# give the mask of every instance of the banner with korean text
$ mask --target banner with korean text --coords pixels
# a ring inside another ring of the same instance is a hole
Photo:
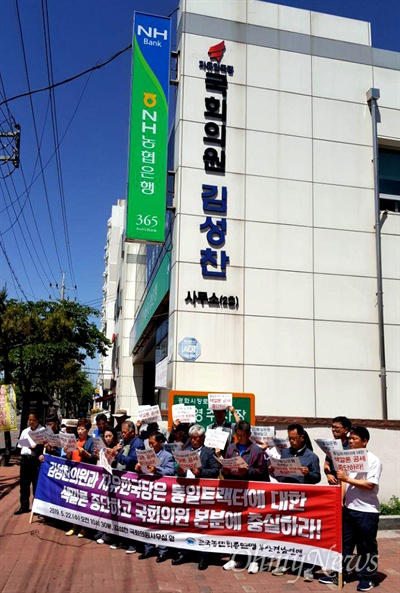
[[[133,59],[131,105],[127,211],[126,239],[129,241],[164,242],[165,227],[168,128],[168,99],[170,75],[171,31],[170,19],[135,12],[133,38]]]
[[[45,460],[41,465],[33,512],[64,520],[126,538],[183,549],[231,554],[236,553],[265,557],[277,557],[320,565],[341,572],[341,508],[340,487],[206,479],[192,479],[168,477],[139,476],[133,473],[114,470],[112,476],[100,467],[70,461],[45,455]]]
[[[0,431],[9,431],[17,429],[17,419],[16,400],[16,396],[14,388],[12,384],[5,385],[0,385]]]

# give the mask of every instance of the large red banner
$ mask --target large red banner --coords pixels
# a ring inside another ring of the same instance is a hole
[[[193,479],[166,477],[156,479],[152,477],[114,470],[112,476],[101,467],[80,464],[46,455],[41,468],[33,511],[132,539],[184,549],[222,553],[238,553],[264,557],[279,557],[319,565],[340,571],[341,547],[341,496],[339,487],[209,479]]]

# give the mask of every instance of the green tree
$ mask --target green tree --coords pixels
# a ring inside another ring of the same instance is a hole
[[[87,357],[94,359],[98,353],[105,355],[111,343],[98,329],[95,323],[89,320],[93,316],[98,316],[98,312],[93,308],[71,301],[52,301],[24,302],[6,298],[6,293],[4,289],[0,293],[0,370],[8,380],[16,384],[22,400],[22,409],[21,426],[25,426],[32,399],[41,394],[48,397],[53,395],[54,390],[65,390],[65,397],[74,390],[74,398],[78,400],[84,390],[87,396],[88,381],[81,369]],[[65,385],[69,380],[70,386]]]

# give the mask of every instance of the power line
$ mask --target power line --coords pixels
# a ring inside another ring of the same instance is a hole
[[[80,73],[62,81],[53,84],[49,86],[34,90],[35,91],[29,90],[28,92],[20,94],[4,100],[0,102],[0,106],[8,103],[17,99],[28,96],[32,96],[34,94],[55,88],[62,85],[66,84],[76,79],[94,71],[100,69],[108,64],[114,60],[128,50],[132,49],[131,43],[130,45],[116,53],[107,60],[103,62],[99,63],[92,67]]]
[[[63,177],[60,152],[59,148],[59,138],[55,95],[52,89],[49,90],[51,109],[52,121],[53,139],[54,143],[58,183],[60,196],[62,217],[63,221],[64,234],[69,271],[71,276],[72,282],[75,287],[76,283],[73,269],[72,258],[69,236],[68,224]],[[53,83],[53,74],[52,55],[50,29],[47,0],[42,0],[42,14],[44,37],[46,57],[47,71],[48,79],[51,86]],[[76,297],[77,294],[75,289]]]
[[[21,293],[24,297],[26,301],[28,301],[27,297],[22,287],[14,270],[8,257],[7,251],[6,251],[4,243],[2,239],[0,239],[0,247],[3,252],[4,256],[6,260],[11,273]]]
[[[86,81],[82,91],[75,109],[72,115],[61,139],[59,143],[55,149],[58,149],[65,137],[74,119],[82,100],[88,84],[92,75],[92,72]],[[54,150],[50,157],[47,161],[44,166],[34,178],[32,175],[32,180],[29,186],[25,185],[25,189],[16,199],[13,203],[20,200],[31,188],[51,162],[57,150]],[[0,214],[4,212],[8,208],[12,205],[10,203],[5,209],[0,210]],[[38,159],[36,159],[35,170]],[[47,118],[47,112],[46,115],[45,121]]]
[[[43,173],[42,178],[48,213],[50,222],[56,255],[60,270],[61,272],[62,267],[56,239],[48,194],[46,181]],[[30,89],[30,82],[23,34],[20,13],[18,4],[18,0],[15,0],[20,37],[22,48],[25,72],[29,91]],[[36,120],[32,98],[30,95],[30,103],[32,116],[39,159],[41,169],[43,170],[43,166],[39,141],[38,136]]]

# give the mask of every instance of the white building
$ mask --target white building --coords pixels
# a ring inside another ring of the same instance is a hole
[[[256,0],[181,0],[177,36],[179,54],[173,161],[175,216],[171,226],[172,241],[158,272],[136,287],[135,319],[129,349],[133,355],[134,397],[149,403],[156,383],[155,364],[165,352],[166,382],[158,398],[166,403],[168,389],[255,393],[257,418],[283,425],[297,419],[316,426],[311,435],[326,435],[331,418],[339,414],[362,420],[373,429],[373,450],[385,458],[388,475],[398,469],[400,392],[400,55],[371,47],[370,23],[290,8]],[[375,222],[374,141],[371,106],[366,94],[372,89],[380,90],[378,128],[384,326],[380,327]],[[202,352],[194,361],[180,355],[186,338],[192,338],[192,351]],[[400,490],[388,481],[386,497]],[[136,278],[144,278],[144,265],[135,267]],[[220,171],[214,169],[213,156],[218,155]],[[385,372],[386,365],[387,390],[380,377]],[[384,334],[385,358],[380,336]]]

